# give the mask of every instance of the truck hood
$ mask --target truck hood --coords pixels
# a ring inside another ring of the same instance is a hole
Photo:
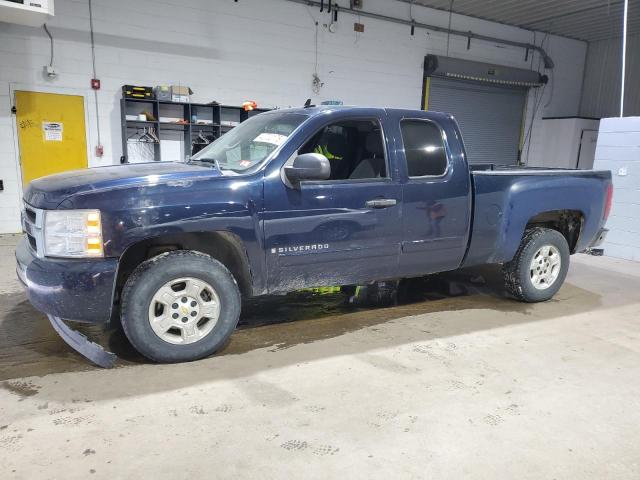
[[[57,208],[64,200],[72,195],[131,187],[151,185],[173,182],[186,182],[205,177],[209,178],[221,176],[220,170],[208,166],[175,162],[159,162],[155,163],[132,164],[92,168],[72,171],[40,178],[31,182],[25,192],[24,197],[25,202],[36,208],[51,209]]]

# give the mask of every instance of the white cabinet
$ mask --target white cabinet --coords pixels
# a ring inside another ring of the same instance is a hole
[[[4,22],[36,27],[40,26],[48,21],[54,14],[54,0],[22,0],[18,1],[0,0],[0,21]]]

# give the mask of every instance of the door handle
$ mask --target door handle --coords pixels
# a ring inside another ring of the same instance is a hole
[[[387,199],[383,198],[381,199],[376,199],[370,200],[365,203],[365,206],[369,208],[375,208],[379,209],[382,208],[386,208],[394,206],[398,203],[396,199]]]

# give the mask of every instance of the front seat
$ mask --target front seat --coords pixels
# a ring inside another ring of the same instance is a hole
[[[330,179],[334,180],[347,178],[349,165],[349,161],[346,158],[348,151],[347,141],[343,135],[335,133],[329,133],[327,140],[327,149],[330,154],[328,157],[331,168],[331,174]]]
[[[367,136],[365,140],[365,147],[368,153],[369,157],[361,160],[349,177],[351,179],[356,179],[379,178],[385,175],[385,168],[384,149],[381,136],[380,131],[372,131]]]

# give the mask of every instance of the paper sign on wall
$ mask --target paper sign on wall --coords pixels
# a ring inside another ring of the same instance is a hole
[[[63,141],[62,133],[63,135],[63,124],[58,122],[42,122],[42,125],[44,136],[45,141]]]

